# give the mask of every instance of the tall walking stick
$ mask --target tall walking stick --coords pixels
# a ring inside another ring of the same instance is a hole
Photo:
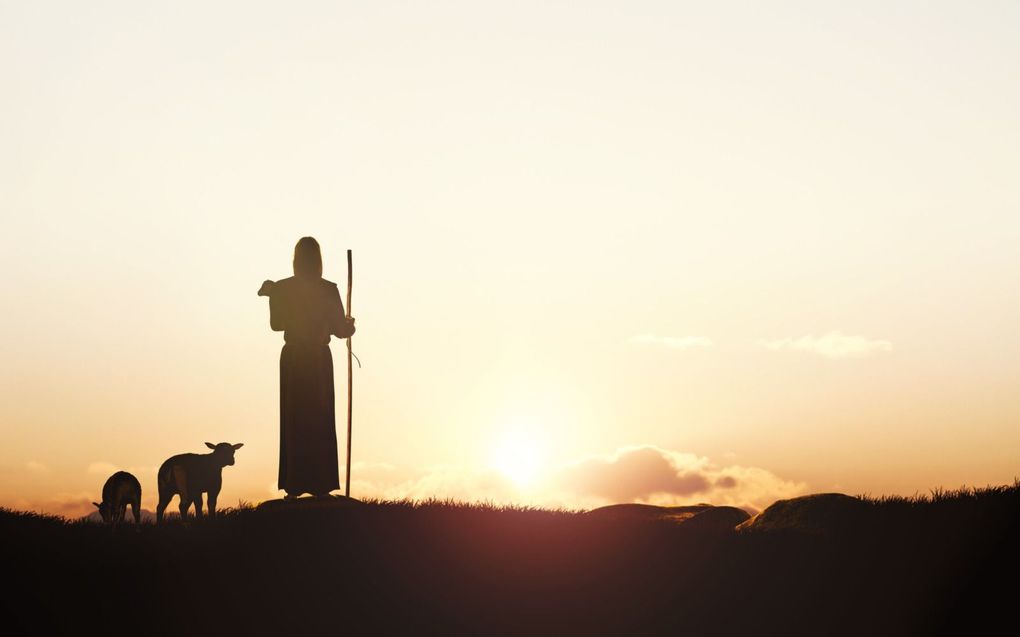
[[[352,336],[347,336],[347,369],[348,373],[347,394],[348,398],[347,409],[347,443],[345,489],[345,497],[350,497],[351,453],[352,429],[352,349],[351,342]],[[352,252],[349,248],[347,251],[347,258],[348,274],[346,311],[348,320],[351,316],[352,270]]]

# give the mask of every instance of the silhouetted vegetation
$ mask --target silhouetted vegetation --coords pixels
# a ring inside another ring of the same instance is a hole
[[[863,498],[866,512],[832,533],[703,531],[657,518],[591,516],[583,512],[431,501],[369,502],[355,506],[303,503],[268,511],[245,504],[222,510],[219,518],[117,527],[0,509],[1,553],[11,591],[3,601],[8,628],[77,631],[97,617],[117,618],[110,624],[147,634],[176,632],[281,633],[537,635],[732,634],[831,634],[902,635],[980,632],[980,625],[1011,618],[1017,563],[1016,532],[1020,509],[1020,482],[1008,487],[936,492],[928,496]]]

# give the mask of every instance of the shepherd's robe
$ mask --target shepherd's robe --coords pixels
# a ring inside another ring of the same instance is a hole
[[[339,488],[339,481],[332,359],[329,344],[331,334],[343,338],[353,333],[347,321],[337,285],[325,279],[309,279],[293,276],[274,283],[270,295],[270,323],[273,331],[283,331],[285,340],[280,359],[280,448],[278,486],[292,495],[326,493]]]

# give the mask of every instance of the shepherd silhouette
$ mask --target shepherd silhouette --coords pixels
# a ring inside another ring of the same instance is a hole
[[[324,497],[339,486],[339,480],[332,357],[329,345],[331,335],[344,339],[355,333],[354,319],[346,317],[339,291],[335,283],[322,278],[322,261],[319,243],[313,237],[303,237],[296,243],[293,262],[294,276],[277,281],[265,281],[257,294],[269,297],[271,330],[284,332],[284,343],[280,358],[280,449],[278,487],[286,491],[286,499],[292,499],[306,493]]]

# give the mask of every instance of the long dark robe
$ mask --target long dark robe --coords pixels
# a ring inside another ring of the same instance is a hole
[[[339,488],[339,480],[332,357],[329,345],[330,335],[348,336],[343,306],[336,284],[324,279],[308,279],[290,277],[275,283],[270,294],[270,322],[273,330],[284,331],[284,343],[280,359],[280,452],[278,486],[291,494],[312,493],[325,493]]]

